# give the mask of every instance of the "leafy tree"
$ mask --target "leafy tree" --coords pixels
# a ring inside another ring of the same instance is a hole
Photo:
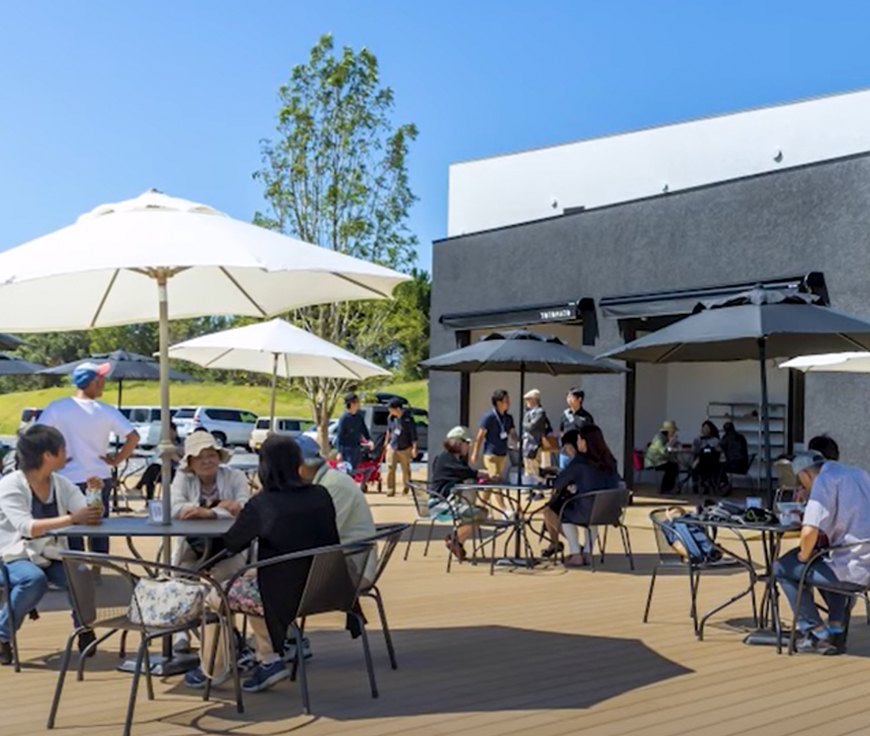
[[[263,184],[268,210],[255,215],[255,223],[333,250],[400,269],[408,269],[415,260],[417,239],[406,227],[407,212],[415,200],[409,185],[406,162],[410,143],[418,136],[414,124],[393,125],[394,92],[381,83],[376,55],[364,48],[357,52],[347,46],[336,55],[331,35],[324,35],[312,48],[308,62],[294,67],[287,83],[280,87],[275,139],[262,141],[263,168],[253,175]],[[298,310],[291,317],[296,323],[323,338],[367,357],[377,354],[384,344],[384,331],[394,307],[375,303],[338,303]],[[313,377],[302,382],[324,441],[329,417],[349,382]]]

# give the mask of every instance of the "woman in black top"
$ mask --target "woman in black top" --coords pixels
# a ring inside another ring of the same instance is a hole
[[[592,507],[592,499],[577,498],[592,491],[614,489],[620,486],[621,480],[617,472],[617,463],[605,441],[601,430],[596,425],[588,424],[577,430],[571,430],[564,435],[563,444],[576,447],[577,453],[566,468],[557,477],[554,484],[554,494],[544,510],[544,521],[552,541],[550,547],[543,552],[543,556],[548,557],[561,551],[563,546],[559,539],[560,532],[564,534],[568,542],[570,555],[565,562],[566,567],[581,567],[589,564],[588,553],[580,548],[577,525],[588,525]],[[591,533],[587,535],[586,548],[591,555],[593,538]],[[562,528],[559,522],[560,514],[566,527]]]
[[[444,445],[444,451],[435,458],[429,488],[443,500],[434,499],[430,504],[430,514],[449,521],[456,517],[465,522],[457,527],[455,535],[445,536],[445,543],[449,550],[460,560],[465,559],[466,553],[464,543],[473,532],[475,525],[488,515],[484,509],[474,505],[476,500],[476,492],[463,492],[461,498],[451,493],[456,486],[475,482],[480,477],[487,477],[467,464],[472,437],[466,428],[458,426],[448,432]]]
[[[305,483],[298,472],[303,460],[299,447],[291,437],[271,434],[261,446],[258,473],[262,490],[251,498],[223,539],[226,551],[235,554],[248,549],[254,540],[258,539],[258,560],[262,561],[291,553],[339,544],[334,505],[330,494],[324,487]],[[244,593],[238,593],[236,583],[229,592],[230,601],[245,597],[246,608],[256,608],[261,602],[266,631],[252,616],[250,622],[260,641],[257,646],[258,666],[242,686],[248,692],[262,690],[289,676],[282,657],[288,627],[294,620],[311,565],[311,559],[307,558],[257,569],[257,587],[246,585],[244,577],[236,581]],[[185,675],[185,683],[192,687],[205,686],[205,677],[198,667]],[[229,676],[221,664],[216,665],[216,684]],[[270,642],[273,653],[266,653]]]

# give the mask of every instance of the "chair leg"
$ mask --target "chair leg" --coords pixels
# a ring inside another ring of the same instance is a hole
[[[414,538],[418,521],[419,520],[415,519],[410,526],[408,540],[406,545],[404,557],[404,561],[408,560],[411,544]]]
[[[47,724],[48,729],[54,728],[55,723],[67,671],[69,667],[72,654],[72,648],[74,640],[83,629],[78,629],[69,635],[64,651],[61,663],[54,695],[51,706]]]
[[[144,667],[146,676],[146,690],[148,699],[152,701],[155,699],[153,686],[152,671],[149,648],[149,641],[147,641],[145,636],[143,633],[143,639],[142,644],[145,649]]]
[[[303,709],[304,715],[310,715],[310,702],[307,678],[305,659],[302,646],[303,638],[301,630],[295,622],[290,625],[297,644],[295,653],[294,664],[294,671],[298,670]]]
[[[631,572],[635,570],[633,555],[628,528],[621,525],[619,527],[623,543],[625,553],[629,560]]]
[[[372,698],[378,698],[379,695],[376,682],[373,664],[366,628],[362,618],[357,614],[351,611],[351,615],[356,618],[359,623],[364,652],[365,660]]]
[[[383,633],[392,669],[397,670],[397,660],[390,630],[388,624],[382,598],[379,590],[375,586],[369,595],[375,600],[377,606]]]
[[[131,727],[134,714],[139,682],[144,659],[147,653],[149,639],[144,636],[139,648],[132,680],[126,718],[123,732],[123,736],[130,736]]]
[[[643,618],[643,623],[647,623],[650,610],[658,568],[658,564],[653,570],[650,582],[650,585]]]
[[[605,552],[606,548],[608,531],[609,527],[605,525],[604,529],[603,538],[599,536],[599,549],[601,557],[600,561],[603,566],[605,559]]]
[[[863,595],[863,599],[864,599],[867,624],[870,625],[870,597],[868,597],[868,593],[866,591]]]
[[[697,596],[697,584],[699,576],[696,577],[693,567],[689,565],[690,598],[691,596],[690,616],[693,621],[694,631],[697,636],[699,627],[696,602]]]
[[[451,570],[452,560],[453,556],[452,549],[448,548],[446,571],[448,574]],[[451,542],[455,542],[456,538],[455,527],[451,532],[450,538]]]
[[[436,523],[435,519],[432,519],[429,525],[426,544],[425,544],[423,556],[427,557],[431,541],[434,531],[435,523]]]
[[[84,651],[80,653],[77,669],[77,681],[82,681],[87,660],[92,652],[101,644],[118,631],[113,629],[107,633],[95,639]]]

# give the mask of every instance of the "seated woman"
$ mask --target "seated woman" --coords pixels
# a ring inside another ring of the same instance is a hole
[[[592,507],[591,498],[588,503],[578,497],[593,491],[619,488],[622,481],[617,472],[617,463],[605,441],[600,428],[595,425],[587,424],[576,430],[567,431],[562,441],[564,445],[573,445],[576,449],[573,459],[555,480],[553,496],[544,509],[544,522],[552,541],[550,547],[541,554],[548,558],[564,549],[558,537],[561,532],[568,542],[570,556],[565,561],[565,566],[571,568],[588,566],[594,540],[594,535],[590,529],[583,550],[579,543],[578,525],[583,526],[588,524]],[[559,522],[561,513],[563,526]]]
[[[673,491],[677,480],[679,469],[674,453],[679,448],[679,442],[677,436],[678,428],[672,420],[666,420],[651,441],[645,453],[644,467],[664,471],[660,489],[662,493],[669,493]]]
[[[207,432],[194,432],[187,437],[179,468],[171,488],[172,518],[182,520],[236,518],[250,498],[249,484],[245,474],[224,464],[229,458],[228,452],[217,445],[212,435]],[[223,540],[191,536],[179,540],[173,551],[173,565],[190,569],[204,559],[213,557],[223,550]],[[217,581],[225,581],[246,564],[246,558],[241,553],[220,560],[209,571]],[[186,631],[175,636],[175,651],[181,653],[189,652],[189,637]]]
[[[254,540],[258,540],[258,558],[262,560],[339,543],[335,508],[330,494],[323,486],[307,483],[300,477],[300,467],[303,463],[302,453],[293,438],[271,434],[261,445],[258,474],[262,490],[244,506],[234,524],[223,538],[226,554],[236,555],[247,549]],[[255,635],[258,665],[242,686],[247,693],[261,691],[290,676],[284,660],[285,638],[301,598],[310,566],[310,559],[268,567],[238,579],[228,594],[234,609],[249,611],[265,618],[250,616],[249,623]],[[218,647],[214,683],[219,684],[230,677],[222,646]],[[185,674],[185,684],[191,687],[205,687],[206,676],[200,667]],[[205,633],[202,652],[210,654],[215,627],[208,626]]]
[[[728,473],[745,474],[749,471],[749,459],[748,444],[744,435],[736,431],[734,424],[730,421],[724,423],[722,436],[719,445],[724,458],[724,471]]]
[[[159,448],[154,451],[147,466],[135,488],[140,491],[145,489],[146,499],[151,501],[154,497],[156,484],[161,480],[162,466]],[[170,438],[175,448],[171,457],[172,476],[173,480],[179,464],[183,456],[183,444],[179,438],[176,425],[171,422],[170,427]]]
[[[65,439],[56,428],[38,424],[30,427],[19,437],[17,445],[18,470],[0,479],[0,555],[7,568],[12,588],[0,613],[0,664],[9,665],[12,661],[11,639],[13,631],[19,629],[26,615],[35,609],[47,590],[49,582],[64,590],[68,587],[59,552],[67,548],[65,538],[54,539],[48,536],[52,530],[75,524],[101,524],[102,505],[87,505],[85,496],[78,487],[56,472],[67,464]],[[94,639],[94,633],[89,631],[79,635],[79,648],[82,652]]]
[[[473,438],[465,427],[457,426],[449,431],[443,444],[444,451],[435,458],[430,483],[431,490],[444,500],[440,501],[434,499],[430,504],[430,513],[436,518],[443,521],[452,521],[456,516],[461,522],[454,535],[446,535],[445,540],[446,546],[457,559],[464,560],[467,554],[463,544],[473,532],[476,525],[487,516],[486,510],[475,505],[476,492],[464,491],[460,497],[453,493],[454,488],[461,485],[475,482],[478,478],[488,478],[486,474],[469,466],[468,457]]]
[[[720,468],[720,449],[719,430],[711,421],[707,420],[702,423],[700,436],[693,441],[693,483],[697,491],[699,483],[701,493],[718,491]]]

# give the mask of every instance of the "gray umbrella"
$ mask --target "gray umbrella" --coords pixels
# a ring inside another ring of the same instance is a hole
[[[551,375],[602,374],[612,374],[628,372],[626,367],[614,361],[598,358],[566,345],[558,338],[523,330],[501,333],[491,333],[472,345],[423,361],[420,365],[430,370],[468,373],[483,372],[520,372],[520,397],[525,394],[525,373],[535,373]],[[520,430],[523,425],[524,406],[520,401]]]
[[[72,374],[76,367],[87,360],[100,364],[109,363],[113,367],[105,378],[118,381],[118,408],[122,403],[123,380],[159,380],[159,362],[154,358],[121,350],[111,352],[94,354],[72,362],[42,370],[43,374],[58,375],[67,375]],[[194,377],[176,370],[170,369],[169,373],[170,381],[190,382],[197,381]]]
[[[38,373],[44,369],[44,366],[27,361],[20,358],[3,353],[0,353],[0,375],[30,375]]]
[[[819,297],[813,294],[767,290],[759,286],[749,291],[723,300],[699,304],[694,314],[673,324],[606,353],[601,357],[653,363],[759,360],[761,368],[762,419],[764,438],[764,455],[768,500],[772,504],[773,498],[766,359],[771,358],[789,358],[810,353],[828,353],[870,349],[870,322],[823,306]]]
[[[28,345],[25,341],[13,335],[4,333],[0,333],[0,350],[14,350],[23,345]]]

